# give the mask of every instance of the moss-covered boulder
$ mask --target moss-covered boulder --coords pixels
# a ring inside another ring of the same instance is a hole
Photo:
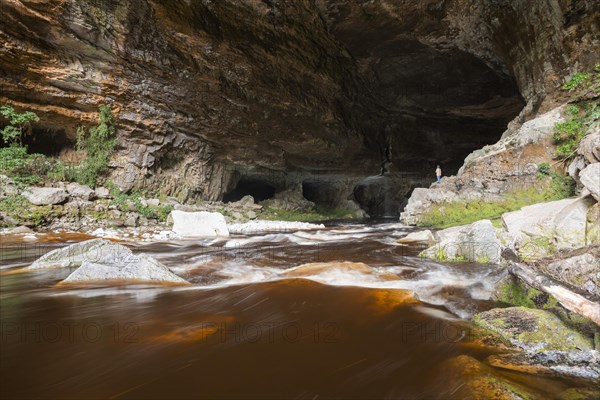
[[[548,311],[521,307],[511,307],[509,308],[499,308],[476,314],[473,320],[476,325],[498,334],[502,339],[528,352],[535,352],[553,350],[567,351],[580,350],[594,350],[593,340],[574,330],[565,325],[557,316]]]

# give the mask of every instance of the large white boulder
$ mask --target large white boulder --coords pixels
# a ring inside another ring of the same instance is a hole
[[[204,237],[229,236],[229,232],[227,226],[226,221],[223,215],[217,212],[190,212],[174,210],[170,213],[173,221],[173,226],[172,230],[178,235],[184,237]]]
[[[558,213],[554,219],[554,238],[558,249],[580,248],[586,245],[586,237],[587,213],[593,202],[590,198],[579,198],[574,201],[565,207]]]
[[[523,257],[530,259],[536,259],[547,255],[555,249],[579,248],[586,245],[587,212],[594,202],[590,197],[566,199],[544,203],[540,203],[524,207],[520,210],[503,214],[502,219],[505,229],[509,236],[516,238],[515,247]]]
[[[138,282],[187,284],[188,282],[173,273],[165,266],[156,260],[146,255],[134,255],[132,254],[125,258],[115,260],[115,263],[98,263],[85,261],[82,265],[65,279],[61,283],[95,282],[100,281],[115,281]]]
[[[450,228],[437,232],[439,243],[422,252],[421,256],[437,259],[442,261],[449,260],[449,261],[460,260],[480,262],[497,262],[500,260],[501,244],[496,234],[496,231],[490,220],[480,220],[468,225],[459,226]]]
[[[121,281],[160,282],[186,284],[185,280],[172,273],[168,268],[156,260],[146,255],[136,255],[128,248],[119,244],[103,239],[94,239],[77,243],[69,246],[51,251],[38,259],[25,270],[34,270],[51,268],[74,267],[80,267],[60,283],[94,281]]]
[[[588,190],[596,200],[596,201],[600,201],[600,163],[595,163],[589,165],[584,169],[580,172],[579,177],[581,182],[584,186]]]
[[[30,187],[22,192],[22,195],[31,203],[35,205],[49,205],[60,204],[66,201],[68,197],[67,192],[64,190],[59,188],[41,187]]]
[[[94,239],[80,242],[61,248],[50,251],[38,259],[30,266],[24,269],[32,270],[56,268],[73,267],[79,266],[85,261],[96,261],[104,254],[108,253],[112,243],[104,239]]]

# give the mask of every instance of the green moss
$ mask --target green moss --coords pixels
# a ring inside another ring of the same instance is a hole
[[[507,212],[518,210],[525,206],[537,203],[562,199],[571,195],[574,187],[567,177],[549,181],[541,180],[539,186],[527,189],[514,191],[506,194],[503,200],[496,202],[484,202],[477,200],[466,202],[459,201],[433,205],[423,214],[417,225],[441,228],[467,224],[484,219],[490,219],[497,228],[501,226],[500,216]]]
[[[520,307],[514,307],[503,309],[496,309],[483,313],[472,320],[476,325],[495,333],[517,346],[527,349],[535,349],[535,351],[558,350],[568,351],[572,350],[593,348],[593,341],[581,333],[567,326],[556,316],[549,311]]]
[[[330,209],[317,207],[309,210],[290,210],[280,209],[272,207],[268,201],[262,202],[263,208],[262,212],[258,215],[258,219],[269,220],[294,221],[307,222],[354,218],[357,211],[344,208],[336,208]]]

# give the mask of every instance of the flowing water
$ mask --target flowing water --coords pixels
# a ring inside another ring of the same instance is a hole
[[[309,398],[385,398],[438,399],[458,398],[466,380],[452,361],[465,355],[481,361],[497,350],[479,344],[473,337],[468,319],[473,313],[494,307],[487,299],[494,282],[500,278],[500,269],[493,265],[433,262],[416,257],[421,248],[396,244],[396,240],[411,230],[397,224],[381,223],[367,225],[338,223],[317,231],[285,232],[206,240],[159,243],[128,243],[135,251],[150,254],[191,282],[191,286],[110,285],[54,286],[69,274],[69,269],[23,273],[13,272],[54,248],[87,238],[82,235],[45,235],[34,238],[10,237],[2,238],[0,393],[1,398]],[[527,375],[496,372],[501,377],[529,388],[543,398],[569,387],[565,382]],[[336,268],[295,269],[299,264],[332,261],[365,262],[371,269],[341,264]]]

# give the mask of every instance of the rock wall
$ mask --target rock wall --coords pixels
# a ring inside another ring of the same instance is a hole
[[[187,197],[218,199],[233,188],[241,177],[261,177],[286,187],[318,174],[372,175],[391,146],[395,173],[422,175],[438,162],[446,163],[448,172],[456,171],[467,153],[497,140],[506,125],[526,103],[520,122],[558,102],[556,92],[564,77],[595,63],[593,48],[598,45],[598,3],[592,0],[508,1],[429,0],[425,1],[243,0],[135,0],[127,2],[112,0],[51,0],[47,1],[1,0],[0,102],[37,112],[42,120],[36,127],[32,144],[72,144],[77,125],[95,122],[97,106],[108,103],[118,117],[119,149],[113,160],[112,179],[125,189],[137,186]]]

